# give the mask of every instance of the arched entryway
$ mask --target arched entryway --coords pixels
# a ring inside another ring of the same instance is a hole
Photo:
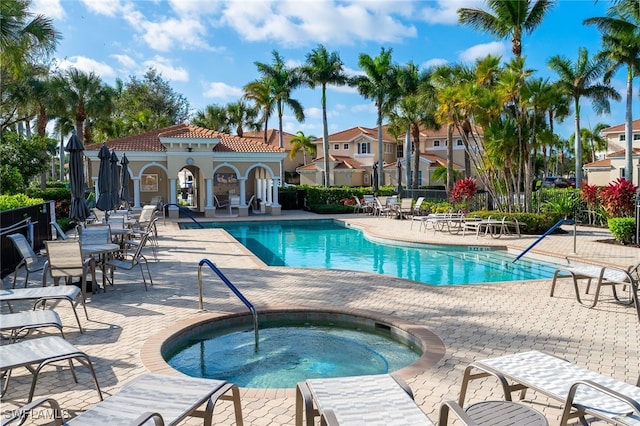
[[[177,190],[178,198],[178,204],[183,207],[199,211],[204,200],[200,200],[199,182],[200,178],[199,168],[192,165],[185,165],[178,173],[176,180],[178,186]]]

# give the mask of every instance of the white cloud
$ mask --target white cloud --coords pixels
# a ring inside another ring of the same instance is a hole
[[[353,105],[350,109],[351,112],[357,113],[361,113],[361,112],[377,114],[377,109],[374,103],[370,102],[371,103],[361,104],[357,104]]]
[[[116,74],[112,67],[104,63],[82,56],[71,56],[71,57],[55,61],[58,69],[65,70],[70,68],[74,68],[88,73],[93,72],[103,78],[108,78],[115,77]]]
[[[189,75],[188,71],[184,68],[180,67],[174,67],[169,59],[158,56],[155,56],[153,59],[144,61],[144,65],[146,69],[153,68],[157,70],[163,77],[170,81],[178,81],[187,82],[189,79]]]
[[[328,85],[327,84],[327,89],[330,90],[341,93],[354,94],[358,94],[357,88],[345,85],[344,86]]]
[[[120,54],[115,54],[110,56],[112,57],[118,61],[121,65],[128,69],[134,69],[138,64],[138,62],[129,56],[128,55]]]
[[[225,100],[230,99],[236,99],[242,96],[244,92],[243,92],[242,88],[238,87],[231,86],[223,82],[212,82],[207,84],[204,89],[203,96],[207,98],[213,98]]]
[[[424,62],[420,67],[422,69],[427,69],[432,67],[436,67],[442,65],[448,64],[450,62],[446,60],[441,58],[434,58]]]
[[[217,13],[222,8],[223,3],[219,1],[201,0],[169,0],[169,3],[172,9],[180,16],[199,16]]]
[[[122,10],[122,6],[119,0],[82,0],[85,6],[92,12],[99,15],[114,16],[121,10]]]
[[[488,55],[503,56],[506,50],[506,45],[502,42],[491,42],[484,44],[480,44],[467,49],[460,53],[459,58],[461,61],[469,63],[485,57]]]
[[[453,25],[458,22],[458,9],[463,8],[476,8],[485,9],[485,2],[481,0],[438,0],[435,2],[424,2],[420,3],[429,5],[421,9],[419,15],[425,22],[433,24],[440,24]]]
[[[222,22],[230,26],[242,37],[250,41],[260,41],[271,40],[296,45],[303,45],[311,43],[353,44],[358,41],[397,42],[407,37],[416,37],[417,31],[414,26],[404,24],[394,16],[405,10],[400,2],[363,2],[339,3],[333,0],[311,1],[290,0],[251,2],[249,8],[244,0],[230,0],[222,15]],[[391,9],[391,4],[396,4],[396,9]]]
[[[41,14],[49,18],[54,19],[60,20],[64,19],[66,15],[63,6],[62,8],[61,0],[33,0],[30,7],[30,11],[35,14]]]

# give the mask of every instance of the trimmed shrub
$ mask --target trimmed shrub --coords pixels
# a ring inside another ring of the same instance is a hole
[[[609,230],[615,239],[623,244],[628,244],[632,243],[636,229],[635,218],[624,217],[626,218],[609,218],[608,223]]]

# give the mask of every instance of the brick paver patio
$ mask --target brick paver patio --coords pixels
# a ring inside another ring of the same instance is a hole
[[[139,353],[145,342],[178,322],[203,315],[198,309],[197,263],[204,257],[214,262],[257,308],[289,306],[318,307],[326,306],[373,311],[425,326],[440,337],[446,345],[446,353],[436,366],[407,378],[419,405],[435,422],[441,401],[457,399],[464,368],[473,360],[533,349],[547,351],[583,366],[634,384],[640,374],[640,324],[633,308],[614,303],[609,289],[605,289],[601,302],[593,309],[577,304],[570,283],[560,285],[556,297],[549,297],[550,280],[477,285],[438,287],[377,275],[346,271],[323,271],[265,266],[220,229],[180,230],[175,222],[167,220],[158,227],[160,247],[159,262],[150,264],[155,285],[145,292],[138,270],[116,274],[116,286],[89,298],[87,307],[90,320],[80,317],[86,329],[81,335],[68,306],[60,305],[54,308],[60,313],[67,339],[91,356],[105,396],[115,393],[127,380],[149,371]],[[575,240],[572,232],[547,237],[532,251],[532,255],[626,266],[640,262],[640,249],[596,242],[611,237],[606,230],[578,226]],[[364,229],[372,237],[445,244],[498,245],[520,252],[537,238],[508,236],[499,239],[418,231],[410,222],[362,215],[344,215],[339,218]],[[79,383],[74,383],[66,365],[42,370],[35,397],[51,396],[57,399],[67,414],[74,415],[99,402],[89,375],[81,365],[77,368]],[[247,425],[293,425],[295,412],[293,390],[242,389],[243,418]],[[204,308],[210,312],[240,311],[244,305],[211,273],[204,281]],[[18,408],[26,402],[32,377],[24,370],[14,372],[9,389],[2,401],[2,412]],[[558,404],[530,391],[524,403],[541,411],[552,425],[559,422],[561,412]],[[501,398],[497,384],[488,379],[471,384],[468,402]],[[234,425],[232,404],[222,400],[215,408],[214,424]],[[319,217],[311,214],[285,211],[281,219]],[[30,419],[34,425],[46,423],[45,419]],[[195,418],[185,424],[201,424]]]

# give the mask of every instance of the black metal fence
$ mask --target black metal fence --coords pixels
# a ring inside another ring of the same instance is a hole
[[[0,231],[1,269],[0,276],[3,278],[12,272],[21,259],[20,255],[7,235],[18,233],[25,235],[32,245],[36,253],[44,247],[44,241],[48,240],[52,238],[52,234],[50,222],[55,219],[55,206],[53,201],[42,204],[0,212],[0,223],[2,227]]]

